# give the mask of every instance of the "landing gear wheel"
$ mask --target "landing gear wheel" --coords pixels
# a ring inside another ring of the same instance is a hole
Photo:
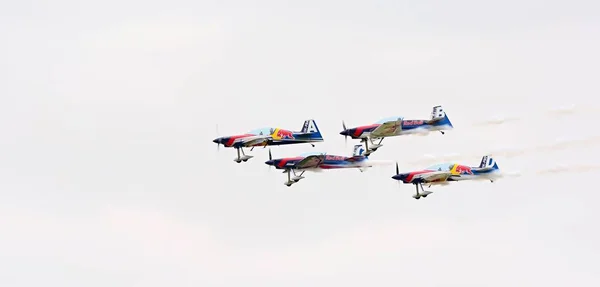
[[[425,198],[428,196],[426,195],[421,196],[424,198]]]
[[[249,159],[244,159],[243,162],[247,162],[248,160]]]

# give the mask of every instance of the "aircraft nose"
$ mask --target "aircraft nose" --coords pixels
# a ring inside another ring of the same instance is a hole
[[[408,174],[404,174],[406,173],[402,174],[397,174],[391,177],[394,178],[392,179],[404,181],[407,178]]]
[[[265,164],[270,165],[274,165],[274,160],[269,160],[265,162]]]
[[[345,136],[349,135],[349,131],[347,130],[345,130],[341,132],[340,131],[340,135],[344,135]]]
[[[213,140],[213,142],[219,144],[220,142],[220,138],[217,138]]]

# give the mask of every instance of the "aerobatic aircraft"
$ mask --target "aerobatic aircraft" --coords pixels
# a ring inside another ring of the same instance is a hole
[[[310,119],[305,121],[301,130],[299,132],[280,128],[262,128],[253,130],[243,134],[230,136],[220,137],[213,140],[218,146],[222,145],[226,147],[234,147],[237,151],[237,157],[233,160],[238,163],[247,161],[254,156],[245,155],[243,148],[248,147],[252,150],[257,146],[270,146],[294,144],[310,143],[314,147],[314,142],[323,142],[324,140],[314,120]]]
[[[345,140],[349,136],[353,139],[359,139],[365,144],[366,154],[364,155],[369,155],[382,146],[381,143],[385,137],[389,137],[412,134],[424,135],[434,131],[440,131],[443,135],[445,130],[453,129],[453,126],[442,107],[443,106],[434,106],[429,120],[405,120],[402,116],[385,118],[373,124],[346,129],[345,121],[342,122],[343,130],[340,134],[345,136]],[[373,140],[379,139],[379,143],[375,144]],[[371,146],[368,145],[370,141]]]
[[[498,166],[494,159],[489,154],[482,157],[479,167],[473,167],[461,164],[451,163],[446,163],[434,165],[422,170],[403,173],[399,172],[398,164],[396,162],[396,175],[392,176],[393,179],[401,181],[406,184],[413,184],[416,188],[416,194],[412,195],[415,199],[424,198],[433,192],[423,190],[423,184],[427,184],[429,188],[433,185],[448,185],[449,182],[467,180],[489,180],[493,183],[495,179],[502,177]],[[421,192],[419,192],[419,185],[421,188]]]
[[[318,172],[325,169],[357,168],[362,172],[375,165],[386,164],[393,164],[393,162],[379,161],[375,161],[369,160],[367,156],[363,155],[364,151],[362,145],[355,145],[354,148],[353,155],[351,156],[328,155],[324,153],[306,153],[300,156],[275,159],[272,158],[271,152],[269,149],[269,160],[264,163],[270,166],[273,166],[277,169],[284,169],[283,173],[287,173],[287,180],[284,184],[289,187],[293,184],[304,178],[303,175],[306,170]],[[298,176],[296,171],[302,171]],[[292,172],[294,176],[291,176]]]

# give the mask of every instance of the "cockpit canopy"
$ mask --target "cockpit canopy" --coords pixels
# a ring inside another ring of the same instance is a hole
[[[450,171],[455,164],[453,163],[440,163],[442,164],[438,164],[427,167],[425,170],[442,171]]]
[[[402,119],[404,118],[401,116],[391,116],[393,117],[389,117],[383,118],[376,122],[376,124],[383,124],[387,122],[393,121],[397,121],[399,118]]]
[[[257,135],[272,135],[276,128],[272,127],[267,127],[263,128],[260,128],[249,131],[248,134]]]
[[[310,151],[312,152],[305,152],[300,154],[301,157],[307,157],[312,155],[316,155],[327,154],[324,152]]]

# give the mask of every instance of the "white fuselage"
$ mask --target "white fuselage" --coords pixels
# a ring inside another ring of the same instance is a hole
[[[385,137],[408,135],[427,135],[431,133],[431,132],[435,132],[453,129],[450,125],[435,125],[425,124],[416,127],[406,128],[400,129],[393,134]],[[359,138],[371,138],[371,132],[364,132]]]
[[[451,176],[452,180],[450,181],[454,181],[475,180],[492,180],[497,179],[502,177],[500,170],[493,170],[493,171],[485,173],[473,174],[462,174],[458,176]]]

